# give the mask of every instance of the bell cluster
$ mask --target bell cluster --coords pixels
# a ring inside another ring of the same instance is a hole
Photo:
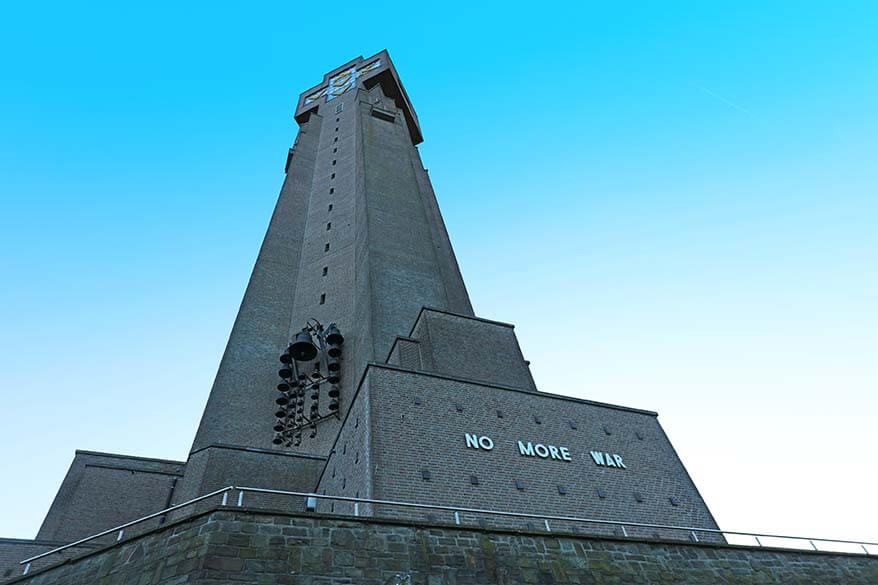
[[[280,394],[275,400],[276,406],[273,444],[290,447],[301,445],[303,431],[307,431],[310,438],[316,437],[318,423],[330,417],[337,416],[339,408],[339,386],[341,371],[341,358],[344,339],[334,322],[325,328],[315,320],[313,324],[309,324],[297,333],[293,341],[280,357],[281,367],[278,373],[282,381],[276,385]],[[321,395],[327,386],[324,413],[321,415]]]

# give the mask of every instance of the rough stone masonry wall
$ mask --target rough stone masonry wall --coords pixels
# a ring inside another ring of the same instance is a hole
[[[657,583],[722,584],[865,584],[878,582],[878,557],[718,545],[509,532],[323,516],[308,516],[245,510],[216,510],[50,569],[11,582],[39,585],[65,584],[136,585],[224,584],[237,582],[309,585],[369,585],[402,584],[418,585],[619,584]]]

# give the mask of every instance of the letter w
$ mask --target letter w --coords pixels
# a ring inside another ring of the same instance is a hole
[[[604,456],[602,452],[600,452],[590,451],[590,455],[594,460],[597,465],[605,465],[604,460]]]

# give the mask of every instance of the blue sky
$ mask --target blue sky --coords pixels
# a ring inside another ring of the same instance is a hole
[[[298,94],[318,82],[323,73],[354,57],[389,49],[423,125],[422,151],[478,315],[516,323],[521,344],[542,390],[655,410],[722,527],[878,540],[878,512],[872,501],[878,470],[874,455],[876,398],[878,150],[878,10],[871,2],[626,3],[402,5],[333,2],[321,5],[190,3],[43,3],[7,4],[0,19],[0,279],[0,453],[8,474],[0,484],[0,536],[33,537],[76,448],[184,459],[283,177],[283,164],[296,130],[291,116]]]

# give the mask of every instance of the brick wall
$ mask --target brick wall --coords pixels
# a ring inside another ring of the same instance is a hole
[[[178,480],[183,475],[184,463],[139,457],[83,451],[77,451],[70,468],[37,535],[38,539],[68,542],[88,536],[163,509],[168,506]]]
[[[371,498],[373,494],[372,485],[372,439],[370,425],[370,401],[365,397],[368,393],[368,383],[360,387],[359,393],[365,399],[356,399],[349,412],[324,468],[316,490],[319,494],[363,498]],[[317,510],[323,512],[332,513],[353,514],[354,507],[352,503],[319,500]],[[371,507],[361,505],[359,513],[366,515],[371,513]]]
[[[493,386],[373,364],[368,371],[353,407],[368,416],[371,440],[349,432],[353,419],[346,419],[339,442],[362,453],[363,446],[371,442],[371,466],[354,465],[340,453],[338,443],[326,467],[335,470],[337,477],[346,477],[349,485],[358,485],[353,477],[371,475],[373,497],[380,499],[538,514],[577,516],[602,520],[716,528],[713,518],[659,424],[655,413],[547,394]],[[517,441],[567,449],[571,460],[521,455]],[[374,514],[408,518],[449,520],[452,513],[380,509]],[[596,465],[590,451],[620,456],[626,468]],[[670,533],[628,527],[630,535],[688,538],[688,533]],[[468,446],[465,434],[491,438],[492,450]],[[320,486],[331,494],[353,495],[326,479]],[[527,527],[528,520],[501,522],[492,517],[486,525]],[[593,525],[593,531],[614,534],[622,529]]]
[[[408,369],[418,369],[475,380],[529,390],[536,390],[528,365],[523,356],[512,325],[423,307],[412,329],[411,337],[418,341],[421,367],[411,367],[399,359],[396,363]]]

